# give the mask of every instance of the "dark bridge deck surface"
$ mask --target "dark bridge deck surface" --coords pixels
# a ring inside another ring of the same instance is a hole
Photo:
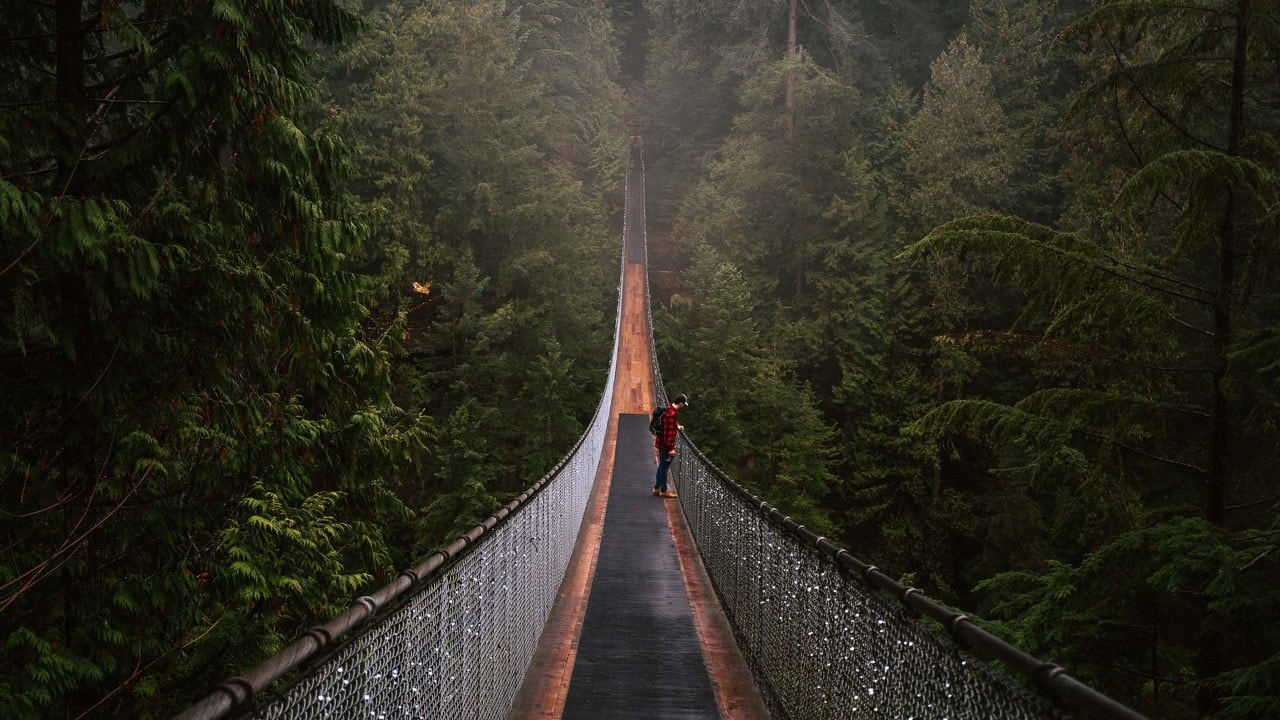
[[[650,358],[644,255],[644,180],[641,165],[633,163],[628,188],[621,318],[611,420],[593,490],[569,568],[508,720],[720,718],[727,720],[767,720],[768,715],[703,568],[677,500],[665,500],[651,496],[655,463],[646,421],[655,401],[654,374]]]
[[[695,628],[664,504],[674,502],[651,496],[655,463],[646,415],[624,414],[619,416],[614,467],[598,560],[562,717],[574,720],[595,720],[601,718],[719,718],[716,701]]]

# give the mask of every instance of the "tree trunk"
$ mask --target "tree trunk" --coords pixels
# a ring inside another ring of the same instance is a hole
[[[1233,301],[1237,271],[1235,265],[1237,238],[1236,189],[1228,187],[1222,228],[1217,245],[1217,268],[1213,342],[1214,364],[1210,417],[1210,455],[1206,510],[1207,519],[1216,525],[1222,525],[1224,508],[1229,491],[1226,462],[1230,433],[1229,402],[1223,388],[1228,366],[1226,354],[1233,340]],[[1250,0],[1238,0],[1235,16],[1237,23],[1232,62],[1227,154],[1234,157],[1239,154],[1244,133],[1245,117],[1244,94],[1245,88]],[[1221,672],[1218,633],[1212,622],[1205,622],[1202,629],[1195,665],[1198,679],[1204,682],[1216,677]],[[1206,682],[1197,693],[1197,708],[1203,716],[1212,713],[1220,705],[1220,693]],[[1211,619],[1206,611],[1206,621]]]
[[[1226,352],[1233,339],[1232,297],[1235,290],[1236,222],[1235,188],[1228,187],[1226,205],[1217,250],[1217,275],[1214,308],[1214,333],[1213,338],[1214,366],[1211,408],[1211,436],[1207,517],[1212,523],[1221,524],[1227,492],[1227,471],[1225,465],[1228,447],[1229,431],[1228,402],[1222,386],[1227,370]],[[1239,156],[1245,125],[1244,92],[1247,56],[1249,0],[1240,0],[1237,4],[1237,23],[1231,78],[1227,155]]]
[[[85,69],[83,53],[82,0],[57,0],[55,8],[55,56],[57,79],[57,99],[81,105],[84,99]]]
[[[790,140],[794,134],[795,120],[794,90],[795,86],[795,79],[794,70],[789,68],[785,83],[785,98],[786,126],[784,138]],[[798,0],[790,0],[787,48],[787,61],[794,61],[798,49],[797,36],[797,22]]]
[[[56,76],[56,98],[63,103],[62,115],[69,123],[60,135],[61,144],[58,162],[58,183],[63,192],[71,192],[75,172],[82,149],[81,125],[84,121],[85,89],[84,35],[81,14],[82,0],[55,0],[54,56]]]

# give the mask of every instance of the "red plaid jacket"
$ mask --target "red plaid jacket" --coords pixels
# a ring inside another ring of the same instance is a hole
[[[655,437],[655,448],[661,453],[667,453],[675,448],[679,425],[677,417],[679,410],[673,406],[669,406],[661,421],[661,431]]]

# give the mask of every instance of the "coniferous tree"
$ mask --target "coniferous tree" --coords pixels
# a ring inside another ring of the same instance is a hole
[[[985,65],[990,69],[993,92],[1003,110],[1011,143],[1021,151],[1014,158],[1013,173],[998,195],[1006,208],[1018,207],[1020,213],[1036,221],[1051,221],[1056,215],[1063,197],[1057,175],[1065,159],[1064,145],[1059,138],[1060,123],[1072,85],[1077,79],[1078,70],[1070,61],[1070,54],[1054,42],[1054,34],[1082,12],[1078,2],[1030,0],[973,0],[964,30],[970,42],[982,51]]]
[[[386,338],[365,336],[358,323],[365,313],[360,281],[342,265],[368,232],[337,191],[346,159],[337,137],[304,119],[310,93],[302,75],[314,42],[340,42],[356,27],[356,18],[332,2],[100,3],[60,2],[7,4],[0,54],[0,328],[0,506],[5,557],[0,563],[1,717],[163,716],[234,669],[250,667],[390,569],[381,523],[404,512],[383,481],[422,434],[416,418],[390,403]]]
[[[1275,330],[1277,168],[1274,76],[1277,18],[1274,7],[1247,2],[1219,2],[1195,6],[1105,1],[1067,35],[1084,43],[1090,82],[1074,101],[1074,135],[1080,147],[1068,170],[1077,196],[1059,229],[1000,217],[962,220],[936,229],[916,250],[975,253],[994,258],[993,269],[1018,287],[1026,301],[1011,332],[968,336],[959,341],[987,357],[1021,357],[1034,363],[1033,382],[1018,398],[955,402],[933,413],[927,424],[972,430],[997,448],[995,478],[1018,485],[1045,524],[1035,536],[1040,562],[985,583],[993,609],[1010,619],[1024,640],[1088,668],[1088,677],[1162,716],[1250,717],[1276,708],[1275,635],[1257,630],[1256,617],[1273,612],[1279,601],[1273,555],[1277,416],[1270,365],[1257,362]]]
[[[1009,122],[994,93],[989,66],[983,62],[981,53],[962,33],[933,64],[930,82],[925,87],[922,106],[907,126],[904,140],[906,151],[905,163],[910,182],[908,195],[900,201],[906,216],[915,219],[919,227],[929,228],[951,219],[1009,206],[999,198],[1026,150],[1022,142],[1010,132]]]
[[[322,85],[339,114],[339,125],[357,148],[352,189],[375,220],[381,243],[360,261],[379,278],[378,314],[385,325],[405,314],[407,357],[395,365],[396,397],[405,406],[420,408],[431,417],[433,440],[414,461],[433,473],[405,473],[398,490],[413,508],[426,510],[404,531],[402,549],[430,547],[487,516],[489,497],[506,500],[542,475],[570,446],[594,407],[604,380],[616,274],[617,238],[607,230],[626,156],[608,12],[599,0],[517,2],[430,0],[397,4],[372,0],[364,4],[370,31],[325,62]],[[456,452],[462,427],[477,440],[472,451]]]
[[[1274,488],[1276,404],[1275,213],[1275,11],[1258,3],[1060,2],[981,0],[962,4],[928,3],[799,5],[796,56],[786,61],[789,2],[701,4],[648,3],[660,49],[647,80],[653,103],[654,201],[686,266],[711,246],[743,274],[754,293],[743,326],[792,359],[787,381],[808,384],[839,437],[833,510],[860,553],[916,574],[925,587],[1007,619],[1010,635],[1157,715],[1245,717],[1274,710],[1276,638],[1264,632],[1245,636],[1246,618],[1275,612]],[[668,381],[692,369],[687,347],[709,319],[677,304],[663,348]],[[911,254],[929,261],[904,268],[886,259],[940,221],[991,209],[1020,216],[966,220],[939,228]],[[787,78],[795,77],[795,135],[787,142]],[[924,69],[950,39],[927,89]],[[705,271],[676,292],[683,298],[709,279]],[[962,5],[969,9],[965,40],[956,38]],[[914,428],[902,427],[931,407],[939,408]],[[1056,46],[1047,40],[1084,15]],[[942,11],[924,28],[924,7]],[[887,42],[907,34],[925,43]],[[848,124],[827,123],[828,108]]]
[[[670,315],[659,315],[659,354],[675,359],[663,376],[701,399],[687,421],[701,449],[735,470],[735,477],[766,497],[786,498],[788,514],[817,532],[829,532],[833,526],[823,507],[833,479],[829,472],[829,432],[809,393],[788,383],[785,362],[766,342],[754,318],[751,286],[740,270],[719,258],[714,250],[704,250],[689,274],[703,279],[692,286],[691,296],[673,298]]]
[[[787,57],[786,38],[770,31],[774,19],[788,20],[785,3],[735,4],[730,22],[693,38],[700,46],[721,44],[725,60],[716,81],[737,91],[735,101],[717,111],[734,110],[735,119],[716,152],[690,158],[685,168],[700,167],[702,178],[693,188],[673,191],[685,197],[671,231],[683,264],[712,247],[744,275],[754,290],[752,321],[794,385],[806,384],[839,439],[832,469],[836,478],[824,512],[829,523],[842,525],[842,537],[892,552],[894,558],[918,558],[920,548],[937,547],[937,532],[923,532],[908,539],[915,514],[929,507],[939,527],[964,527],[964,517],[936,492],[929,454],[916,437],[903,437],[898,429],[915,417],[914,409],[932,399],[929,377],[915,367],[927,345],[919,322],[922,297],[912,286],[912,272],[894,269],[891,260],[903,245],[890,195],[905,184],[890,171],[902,168],[904,154],[892,139],[904,137],[908,102],[888,79],[875,43],[864,33],[863,10],[855,3],[827,3],[820,12],[802,4],[797,21],[797,52]],[[706,318],[699,313],[675,314],[694,329],[658,327],[682,339],[670,345],[677,361],[663,368],[669,381],[682,381],[689,363],[688,338]],[[712,21],[696,10],[670,8],[668,17],[655,18],[655,27],[688,34]],[[657,72],[648,74],[650,90],[660,104],[685,91]],[[658,123],[650,143],[680,142],[681,127]],[[946,587],[946,559],[921,570],[935,588]],[[681,183],[687,179],[655,173],[654,184]],[[717,59],[690,51],[706,67],[717,67]],[[892,104],[876,96],[893,87]],[[733,383],[723,374],[712,374],[707,380]],[[706,281],[702,275],[689,274],[690,285]],[[773,500],[793,512],[782,493]],[[692,101],[707,102],[712,98],[695,92]],[[658,164],[668,164],[673,153],[659,155]]]

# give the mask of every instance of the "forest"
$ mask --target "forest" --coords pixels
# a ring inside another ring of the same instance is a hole
[[[171,716],[224,679],[256,664],[487,515],[539,478],[572,446],[601,397],[612,336],[628,136],[645,137],[655,334],[666,387],[695,398],[682,420],[697,446],[738,480],[814,530],[1152,718],[1280,718],[1280,6],[1271,0],[11,0],[0,31],[0,719]]]

